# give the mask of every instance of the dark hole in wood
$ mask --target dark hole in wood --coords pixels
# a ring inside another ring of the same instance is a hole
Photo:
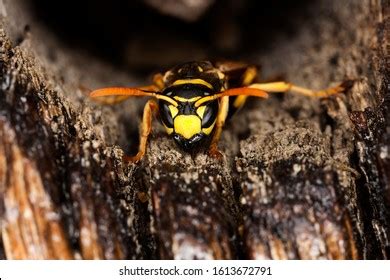
[[[261,50],[267,51],[272,45],[274,38],[282,33],[293,36],[299,27],[312,17],[308,11],[309,5],[315,5],[315,1],[302,0],[294,1],[283,0],[265,1],[218,1],[198,20],[194,22],[188,22],[172,17],[160,14],[139,1],[112,0],[108,6],[106,1],[100,0],[89,0],[81,1],[71,0],[59,3],[48,0],[34,1],[35,12],[50,29],[68,46],[86,50],[115,64],[116,66],[148,73],[152,70],[161,70],[161,67],[168,67],[179,62],[202,59],[218,59],[222,58],[250,60],[252,54]]]

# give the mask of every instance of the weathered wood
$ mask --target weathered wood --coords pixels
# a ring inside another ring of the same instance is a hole
[[[164,259],[228,259],[237,258],[239,251],[237,247],[239,241],[238,230],[238,208],[235,201],[230,168],[227,161],[221,162],[212,159],[205,155],[192,156],[188,155],[183,156],[182,152],[170,147],[172,143],[162,138],[158,138],[158,142],[153,140],[149,151],[157,157],[149,157],[146,163],[148,167],[148,176],[142,175],[144,179],[144,185],[148,187],[152,214],[151,232],[155,235],[157,250],[157,257]]]
[[[1,98],[0,103],[1,127],[0,157],[1,167],[1,198],[2,236],[6,258],[39,259],[55,258],[111,259],[142,256],[142,252],[136,252],[135,242],[129,238],[131,229],[125,230],[128,226],[119,205],[118,188],[123,188],[130,182],[124,176],[120,157],[121,153],[111,148],[107,148],[99,137],[91,131],[91,124],[88,125],[87,116],[79,116],[61,94],[53,89],[47,82],[48,78],[40,69],[34,60],[18,47],[12,48],[3,30],[1,36]]]

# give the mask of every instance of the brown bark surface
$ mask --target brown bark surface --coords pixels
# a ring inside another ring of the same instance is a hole
[[[221,162],[201,153],[193,155],[184,153],[161,130],[155,121],[146,157],[138,164],[124,164],[121,159],[124,152],[130,153],[136,145],[138,124],[145,100],[135,99],[116,106],[103,107],[90,101],[84,88],[95,88],[114,85],[141,85],[148,82],[133,71],[126,71],[88,52],[64,42],[33,10],[34,1],[1,1],[0,7],[0,258],[15,259],[350,259],[386,259],[390,257],[390,139],[388,38],[389,34],[389,5],[387,1],[318,0],[303,6],[302,11],[291,11],[290,21],[300,28],[291,33],[278,32],[277,26],[267,38],[268,31],[254,25],[250,37],[257,42],[247,56],[238,50],[239,56],[254,64],[261,64],[264,78],[282,74],[286,79],[302,86],[319,89],[345,79],[355,79],[353,87],[344,94],[321,100],[287,94],[277,94],[265,101],[252,99],[225,128],[220,144],[224,156]],[[147,39],[136,58],[126,66],[159,64],[158,57],[151,63],[147,56],[150,45]],[[189,44],[176,43],[179,37],[173,32],[164,42],[174,50],[166,54],[180,61],[184,53],[173,51]],[[226,43],[216,35],[215,49],[236,49],[234,37]],[[225,22],[226,30],[216,24],[219,31],[233,34],[240,24]],[[190,60],[199,56],[197,44],[192,44],[186,52]],[[219,1],[204,1],[202,16],[210,5],[222,12]],[[122,52],[131,61],[135,51],[131,42]],[[141,43],[149,35],[134,35]],[[170,58],[163,57],[160,64],[170,63]],[[159,1],[148,1],[158,10]],[[208,50],[208,57],[216,53]]]

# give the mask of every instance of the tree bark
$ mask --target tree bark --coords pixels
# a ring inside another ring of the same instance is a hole
[[[296,19],[300,29],[293,35],[282,33],[274,38],[270,48],[251,52],[251,63],[262,65],[265,77],[282,73],[286,79],[305,87],[324,88],[335,82],[351,79],[355,81],[353,87],[344,94],[321,100],[286,94],[278,94],[265,101],[253,99],[225,128],[220,144],[224,157],[222,161],[211,158],[204,153],[192,155],[184,153],[160,130],[156,121],[145,158],[138,165],[122,163],[123,148],[137,142],[137,127],[144,100],[137,100],[113,107],[102,107],[89,101],[83,87],[94,88],[118,84],[136,85],[145,82],[89,54],[85,54],[66,45],[30,11],[31,1],[13,1],[0,1],[0,182],[0,258],[13,259],[386,259],[390,257],[390,207],[390,133],[388,53],[389,5],[387,1],[352,0],[332,1],[320,0],[310,5],[305,13],[311,14],[304,20]]]

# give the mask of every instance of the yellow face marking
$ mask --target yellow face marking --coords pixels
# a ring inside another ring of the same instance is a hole
[[[211,101],[219,98],[223,95],[221,94],[214,94],[216,95],[207,96],[200,99],[194,104],[195,107],[199,107],[202,104],[208,101]]]
[[[168,107],[170,111],[172,118],[174,118],[178,113],[178,108],[172,105],[169,105]]]
[[[173,97],[173,98],[178,101],[181,102],[194,102],[200,99],[202,97],[200,96],[199,96],[188,99],[182,97],[176,96]]]
[[[204,133],[207,135],[210,135],[213,130],[213,129],[215,125],[216,121],[214,121],[214,122],[211,126],[207,128],[203,128],[202,131]]]
[[[178,103],[173,99],[164,95],[158,94],[154,94],[153,97],[154,95],[157,99],[161,99],[166,101],[176,107],[178,106]]]
[[[200,106],[196,111],[199,117],[202,119],[206,108],[206,106]]]
[[[173,128],[170,128],[163,124],[164,127],[168,135],[172,134],[173,132]]]
[[[202,131],[201,126],[201,120],[198,116],[194,115],[178,115],[174,120],[174,131],[182,136],[187,139],[189,139]]]
[[[203,72],[203,68],[199,66],[198,67],[199,72]]]
[[[190,84],[200,84],[205,86],[211,89],[213,89],[213,86],[209,83],[202,79],[179,79],[181,80],[177,80],[171,84],[173,85]]]

